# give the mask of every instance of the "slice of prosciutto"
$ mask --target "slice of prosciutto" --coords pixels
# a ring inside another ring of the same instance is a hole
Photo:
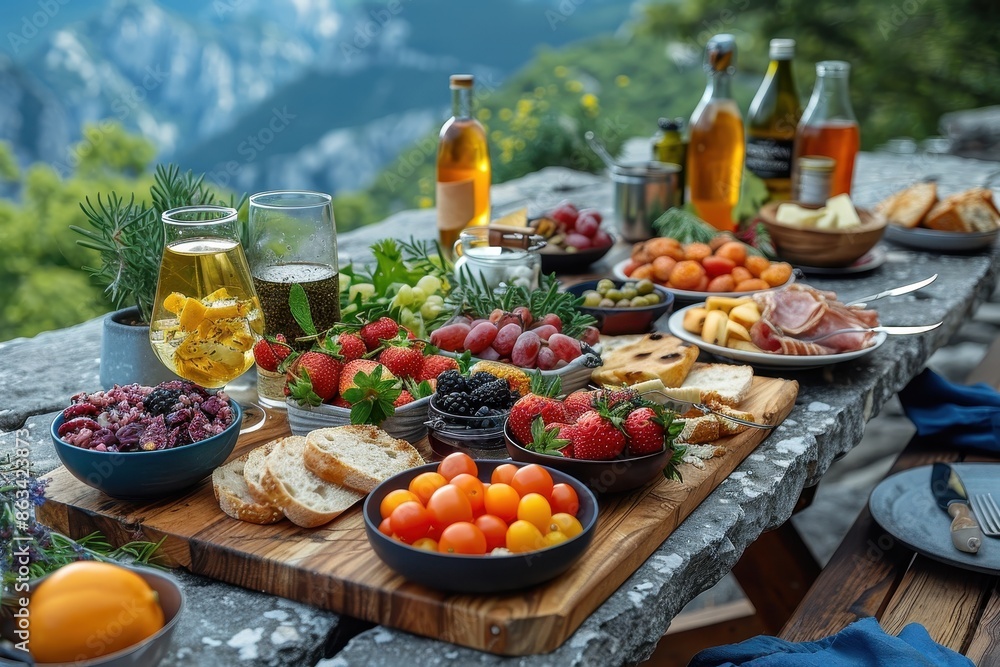
[[[879,324],[876,311],[846,306],[836,298],[835,293],[817,290],[807,285],[796,283],[782,290],[758,293],[753,297],[761,312],[761,318],[750,330],[753,343],[762,349],[773,353],[796,355],[814,355],[833,354],[861,350],[874,344],[875,334],[869,331],[847,332],[834,335],[816,342],[807,340],[838,329],[875,327]]]

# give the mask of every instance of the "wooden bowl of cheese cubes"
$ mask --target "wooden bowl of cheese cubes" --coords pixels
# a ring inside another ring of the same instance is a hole
[[[848,267],[870,250],[883,236],[887,222],[882,215],[865,209],[855,208],[848,195],[844,194],[829,199],[825,206],[804,206],[794,202],[770,202],[760,210],[758,217],[768,230],[778,255],[789,263],[813,267],[838,268]]]

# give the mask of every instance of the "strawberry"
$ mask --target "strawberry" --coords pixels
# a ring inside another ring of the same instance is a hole
[[[278,372],[280,363],[291,354],[292,350],[285,342],[285,337],[280,334],[273,340],[265,338],[258,341],[253,347],[253,352],[255,361],[260,368],[266,371],[273,372]]]
[[[365,359],[357,359],[349,362],[345,365],[341,374],[339,390],[341,395],[344,395],[348,390],[357,386],[353,380],[359,371],[367,374],[371,374],[377,366],[381,366],[376,361]],[[394,377],[383,367],[382,378],[390,378]]]
[[[388,346],[379,354],[379,363],[383,364],[395,377],[416,377],[420,372],[423,361],[423,356],[420,350],[410,347]]]
[[[626,441],[625,435],[615,426],[614,422],[597,411],[590,411],[585,413],[578,419],[573,428],[573,436],[574,456],[579,459],[600,460],[610,460],[621,454],[625,447]]]
[[[332,401],[332,405],[349,409],[351,408],[351,404],[347,401],[342,396],[338,396]]]
[[[312,405],[318,405],[323,402],[331,400],[337,393],[341,370],[341,364],[336,358],[323,352],[313,351],[308,351],[299,356],[288,371],[288,376],[290,395],[297,400]]]
[[[631,455],[638,456],[661,452],[664,446],[664,428],[658,421],[659,417],[655,411],[647,406],[629,412],[622,425],[628,440],[628,450]]]
[[[357,334],[341,334],[336,338],[340,348],[339,353],[345,363],[353,360],[362,358],[367,351],[365,343]]]
[[[568,420],[566,410],[562,403],[554,398],[529,393],[518,400],[511,409],[508,420],[511,430],[521,443],[532,443],[532,423],[536,417],[541,416],[543,425],[558,423],[564,423]]]
[[[359,333],[369,352],[380,346],[380,340],[390,340],[397,337],[401,328],[398,323],[389,317],[382,317],[374,322],[365,325],[361,327]]]
[[[635,402],[638,397],[636,390],[626,388],[621,388],[617,389],[608,389],[600,390],[596,399],[606,404],[609,408],[614,407],[624,402]]]
[[[574,428],[572,424],[556,422],[546,426],[537,418],[532,424],[532,433],[533,439],[531,445],[526,445],[528,449],[541,453],[568,458],[574,458],[574,448],[573,444]]]
[[[599,391],[593,391],[579,390],[570,394],[563,402],[567,412],[568,417],[571,422],[575,422],[581,415],[593,409],[594,405],[594,401],[599,395]]]
[[[402,390],[398,398],[393,402],[393,406],[397,408],[412,402],[414,401],[414,398],[410,392],[406,390]]]
[[[455,359],[441,355],[429,355],[423,358],[421,367],[419,373],[414,377],[417,382],[425,380],[435,380],[442,373],[447,370],[458,370],[459,366]]]

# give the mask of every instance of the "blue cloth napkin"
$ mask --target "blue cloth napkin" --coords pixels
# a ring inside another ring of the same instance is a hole
[[[898,637],[885,633],[875,618],[864,618],[853,623],[837,634],[814,642],[795,643],[768,636],[759,636],[736,644],[703,650],[693,658],[687,667],[888,667],[892,666],[921,667],[975,667],[971,660],[933,641],[922,624],[912,623],[903,628]]]
[[[955,385],[928,369],[920,373],[898,394],[905,412],[915,425],[919,436],[943,435],[951,445],[1000,452],[1000,393],[985,383],[970,385]]]

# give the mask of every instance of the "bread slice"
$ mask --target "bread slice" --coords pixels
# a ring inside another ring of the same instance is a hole
[[[915,184],[891,197],[885,206],[877,207],[888,220],[898,225],[908,228],[917,227],[932,209],[937,201],[937,188],[935,182],[925,182]]]
[[[726,415],[757,423],[755,416],[751,412],[737,410],[724,405],[716,408],[718,413],[716,417],[720,425],[720,431],[722,436],[732,435],[740,433],[751,427],[725,418]]]
[[[743,400],[748,396],[752,386],[754,374],[752,367],[743,365],[717,364],[695,364],[684,380],[681,388],[698,388],[701,397],[700,401],[714,408],[721,406],[738,407]]]
[[[623,346],[603,355],[603,366],[593,371],[591,378],[596,384],[616,386],[625,384],[632,385],[648,380],[660,379],[666,387],[680,387],[698,357],[699,349],[675,337],[661,333],[651,333],[628,345]]]
[[[262,525],[275,523],[283,518],[281,510],[269,502],[258,502],[250,493],[244,474],[245,465],[250,455],[245,454],[215,469],[212,475],[213,491],[222,511],[232,518]]]
[[[247,459],[244,466],[243,474],[250,495],[257,503],[275,505],[275,502],[263,487],[261,481],[266,469],[266,459],[284,438],[279,438],[257,447],[247,454]]]
[[[972,188],[947,198],[932,209],[925,219],[925,226],[935,230],[967,233],[972,232],[987,232],[996,230],[1000,225],[1000,216],[994,203],[991,190],[982,188]]]
[[[341,427],[317,429],[307,434],[303,458],[306,468],[325,481],[344,486],[366,493],[371,491],[381,482],[395,474],[416,467],[425,463],[419,452],[406,441],[394,438],[377,427],[368,425],[350,425]]]
[[[266,460],[266,468],[261,480],[262,487],[289,520],[302,527],[315,527],[329,522],[363,498],[364,494],[324,481],[305,468],[303,455],[306,445],[306,437],[292,436],[281,440]]]
[[[714,415],[709,414],[692,418],[683,419],[684,427],[675,439],[675,442],[679,444],[701,444],[714,442],[721,437],[721,428],[718,420]]]

